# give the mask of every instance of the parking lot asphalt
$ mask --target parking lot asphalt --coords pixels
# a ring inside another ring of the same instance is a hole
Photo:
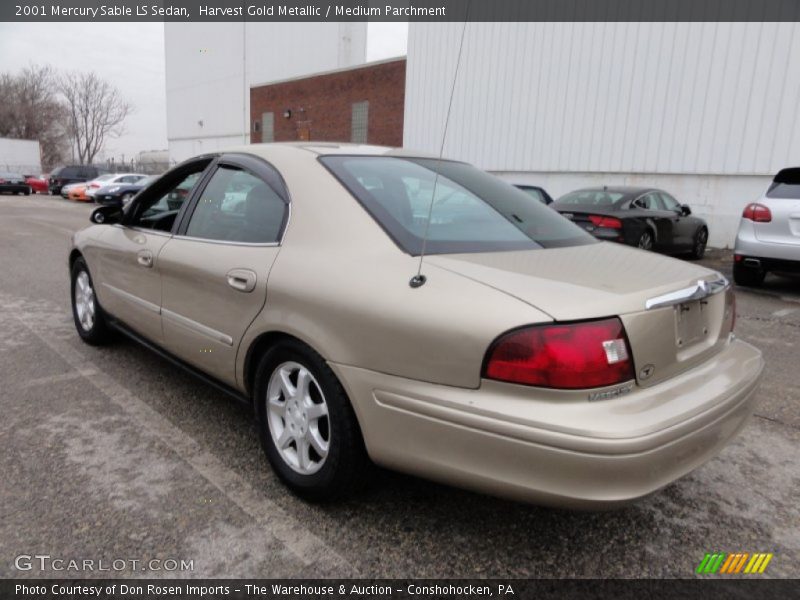
[[[334,505],[310,505],[290,495],[271,472],[260,447],[249,411],[129,340],[96,349],[81,343],[72,325],[66,260],[71,233],[87,225],[92,206],[46,196],[0,198],[0,474],[0,577],[90,577],[95,576],[210,577],[691,577],[705,552],[771,552],[775,555],[764,576],[800,577],[800,384],[800,281],[769,277],[761,291],[738,290],[736,334],[763,350],[767,364],[754,419],[719,456],[680,481],[628,507],[610,512],[570,512],[503,501],[376,469],[369,488],[356,498]],[[93,560],[94,571],[40,569],[42,559],[28,570],[20,555],[47,555],[54,559]],[[730,275],[730,253],[715,251],[703,262]],[[169,571],[170,560],[192,561],[193,570]],[[127,561],[122,571],[96,571],[121,559]],[[140,569],[150,559],[162,560],[158,572]]]

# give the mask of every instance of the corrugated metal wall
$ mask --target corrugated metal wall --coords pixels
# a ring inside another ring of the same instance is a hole
[[[788,164],[800,164],[800,23],[468,23],[445,149],[446,156],[467,160],[489,170],[520,171],[721,174],[771,174]],[[411,23],[409,30],[404,146],[438,153],[462,27],[460,23],[431,24]]]

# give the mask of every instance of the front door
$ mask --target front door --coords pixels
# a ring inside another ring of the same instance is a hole
[[[186,167],[164,178],[140,195],[121,224],[109,227],[102,238],[105,248],[98,254],[99,282],[98,297],[104,309],[135,331],[152,341],[160,344],[163,338],[160,311],[162,287],[159,270],[159,255],[171,238],[173,225],[182,205],[210,161],[208,159]]]
[[[162,250],[159,256],[159,268],[162,279],[161,313],[165,348],[177,356],[228,384],[235,385],[235,364],[240,341],[266,301],[268,275],[279,250],[279,245],[288,212],[288,198],[277,172],[261,160],[232,155],[221,158],[186,212],[177,233]]]

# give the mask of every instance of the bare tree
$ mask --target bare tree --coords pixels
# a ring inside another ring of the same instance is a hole
[[[57,76],[52,67],[31,65],[15,75],[5,73],[0,75],[0,137],[39,140],[41,149],[43,166],[47,169],[62,161],[69,148],[66,126],[66,110],[56,95],[57,85]]]
[[[124,101],[116,87],[99,77],[94,73],[72,72],[61,76],[58,87],[66,102],[68,128],[80,163],[84,164],[91,163],[102,148],[108,138],[120,136],[123,132],[123,121],[132,112],[132,107]]]

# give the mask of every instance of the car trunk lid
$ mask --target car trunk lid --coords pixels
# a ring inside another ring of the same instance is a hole
[[[605,207],[605,208],[586,205],[560,205],[557,203],[550,206],[563,216],[588,232],[592,233],[599,227],[596,222],[598,217],[618,217],[618,213],[611,207]],[[595,217],[594,221],[591,217]]]
[[[727,341],[732,319],[732,295],[729,288],[716,288],[706,296],[700,289],[691,300],[691,292],[704,287],[709,292],[709,282],[720,281],[721,275],[697,265],[611,243],[599,243],[595,245],[525,251],[433,256],[426,258],[427,262],[477,281],[515,297],[550,315],[556,321],[571,321],[619,316],[625,326],[631,347],[638,383],[644,386],[656,383],[699,364],[720,350]],[[670,301],[675,293],[681,293],[685,301]],[[660,305],[648,306],[648,301],[660,300]]]

